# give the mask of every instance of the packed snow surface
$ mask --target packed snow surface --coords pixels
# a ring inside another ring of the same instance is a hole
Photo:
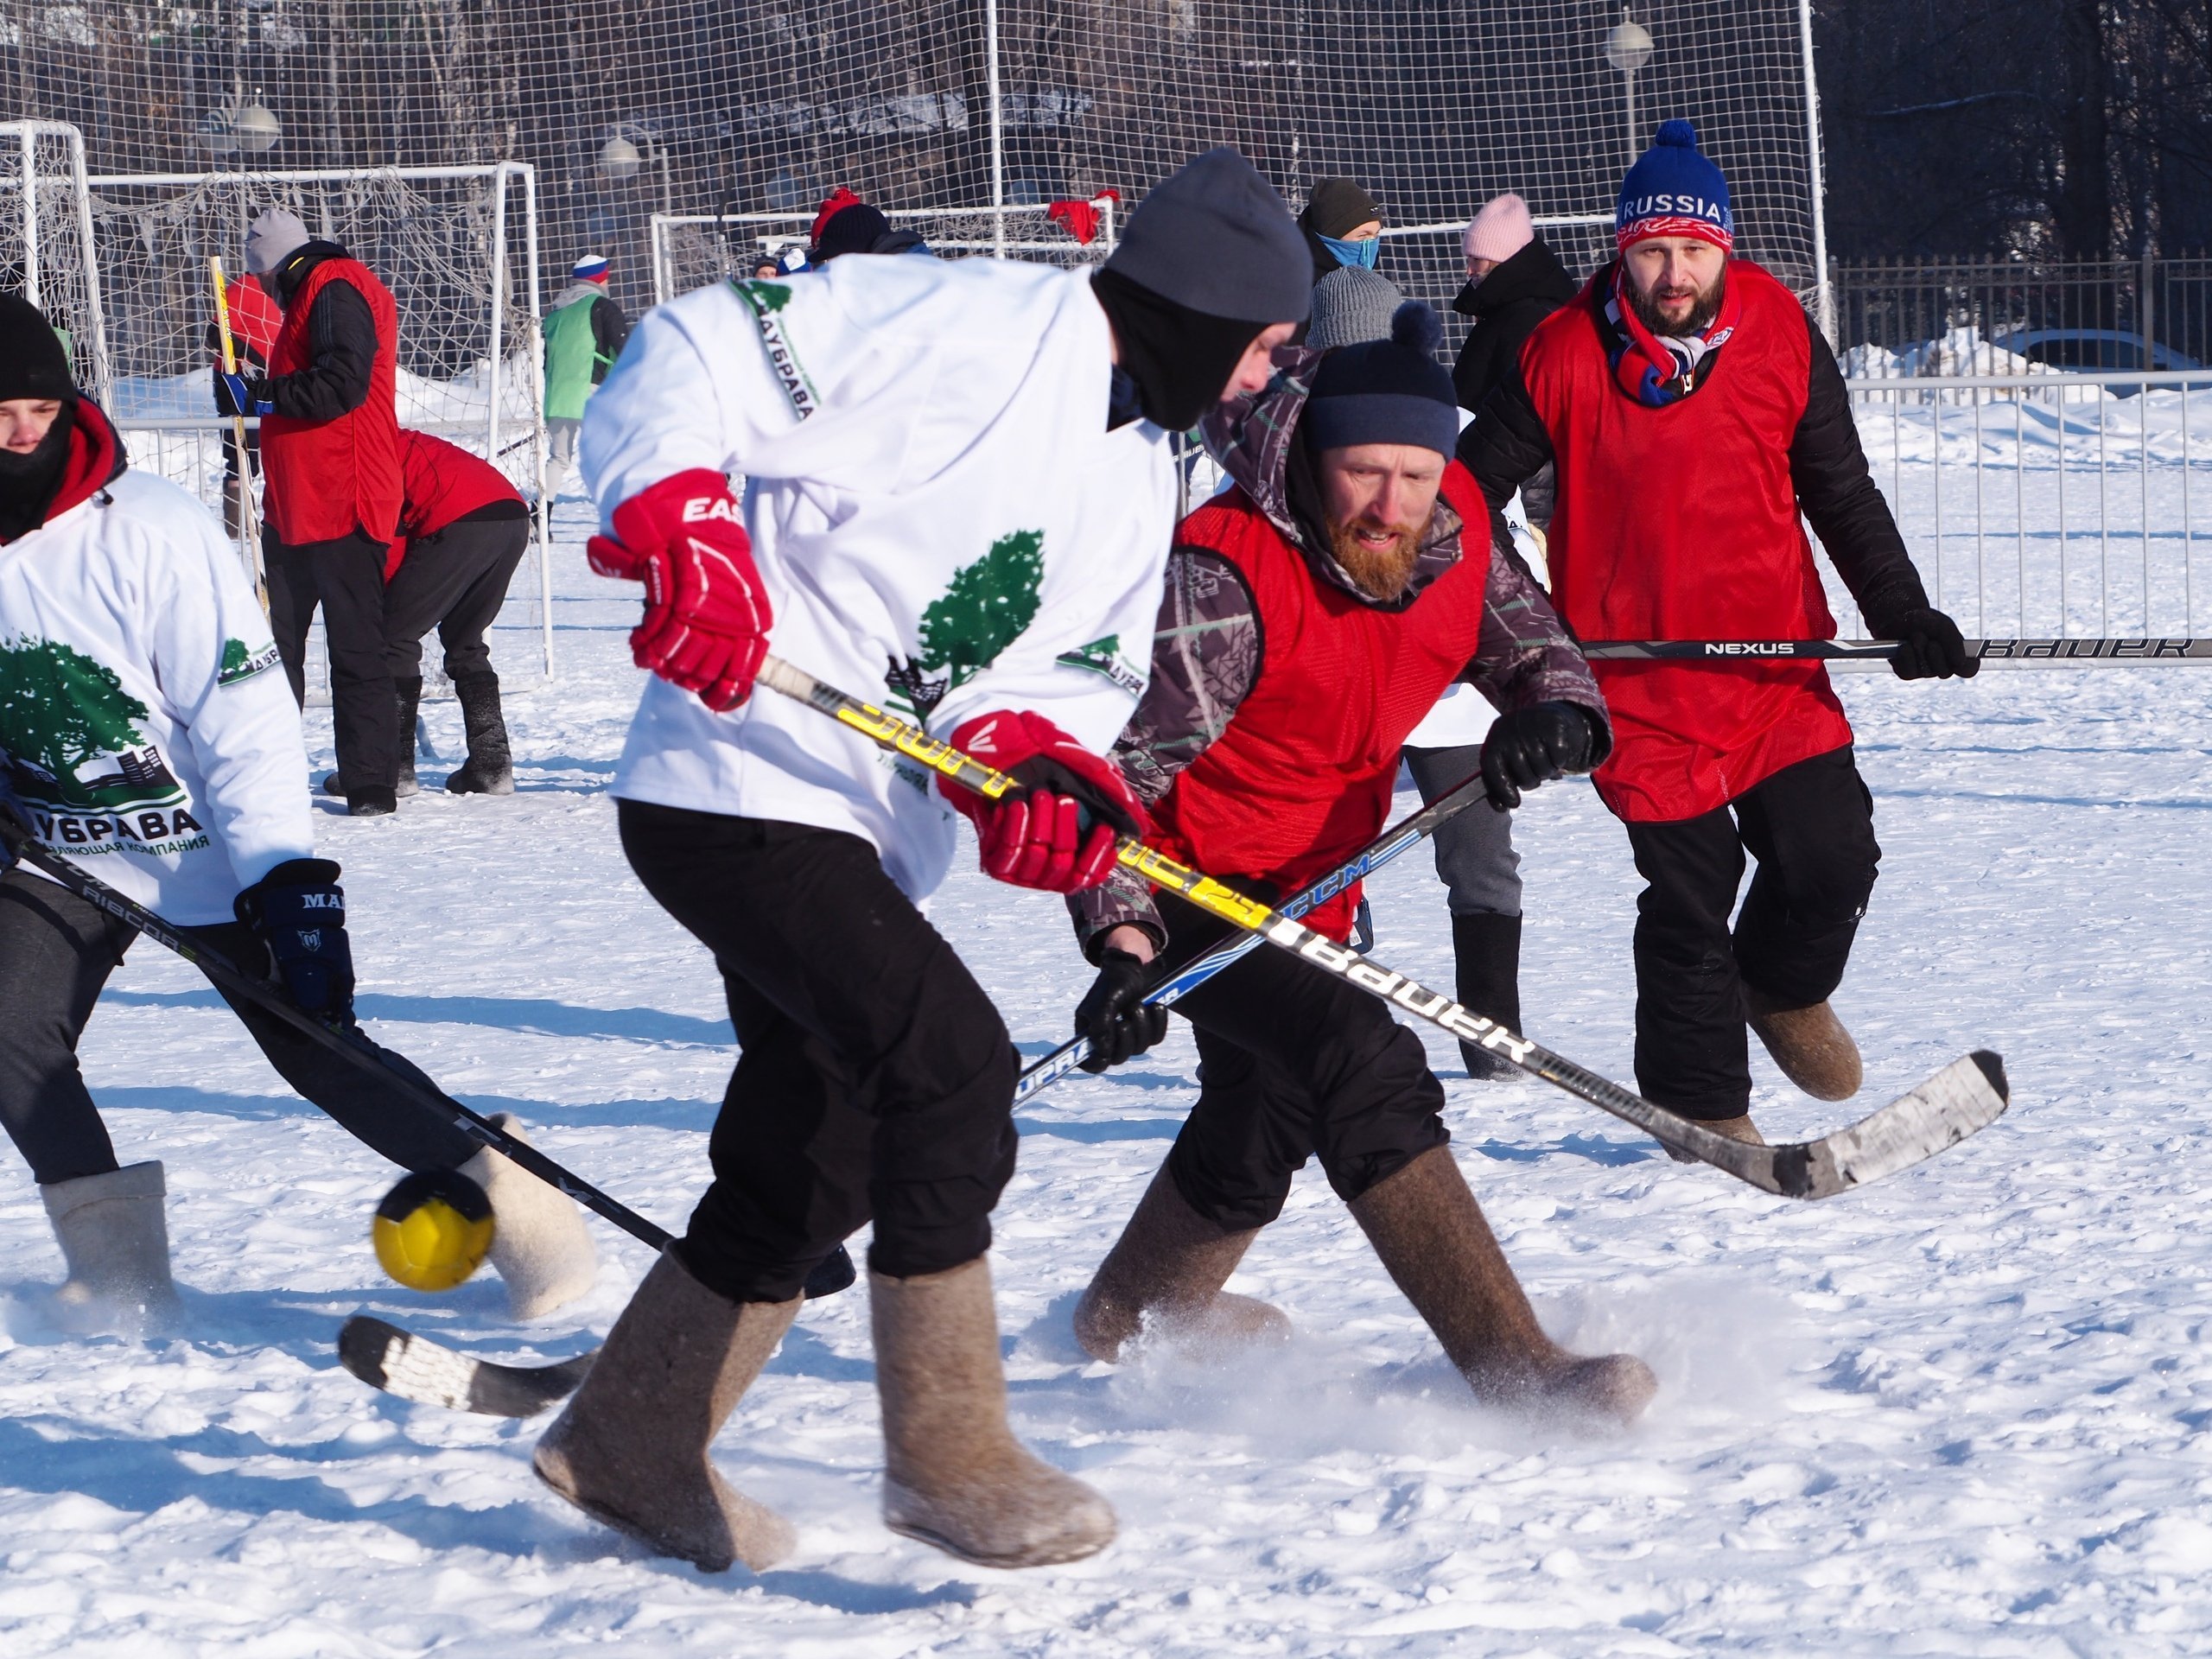
[[[1974,1046],[2002,1051],[2016,1090],[2010,1116],[1927,1166],[1821,1205],[1792,1204],[1667,1159],[1630,1128],[1539,1084],[1471,1084],[1438,1039],[1455,1151],[1555,1335],[1646,1356],[1664,1387],[1643,1425],[1599,1433],[1478,1408],[1313,1169],[1231,1284],[1287,1309],[1301,1332],[1291,1348],[1236,1366],[1089,1364],[1071,1342],[1069,1309],[1166,1151],[1195,1089],[1187,1031],[1112,1076],[1066,1082],[1030,1108],[993,1255],[1018,1432],[1117,1506],[1122,1536],[1094,1560],[1028,1573],[978,1570],[885,1531],[865,1292],[812,1305],[718,1443],[726,1471],[798,1526],[798,1556],[759,1579],[657,1560],[556,1500],[531,1478],[527,1454],[541,1427],[416,1408],[369,1391],[335,1364],[339,1321],[364,1309],[508,1360],[562,1357],[595,1343],[649,1263],[645,1249],[607,1228],[596,1294],[537,1327],[517,1328],[491,1278],[433,1299],[382,1281],[366,1234],[390,1170],[286,1091],[192,970],[143,944],[116,976],[83,1047],[123,1157],[164,1160],[188,1333],[153,1342],[58,1337],[41,1304],[60,1262],[20,1164],[0,1191],[0,1653],[251,1656],[622,1652],[811,1656],[1939,1654],[2113,1656],[2202,1650],[2212,1637],[2212,1306],[2201,1233],[2212,1160],[2199,1019],[2212,966],[2205,848],[2212,823],[2212,673],[2130,668],[1988,674],[1968,686],[1842,679],[1877,806],[1884,873],[1838,1005],[1866,1052],[1867,1089],[1847,1108],[1801,1097],[1758,1056],[1758,1117],[1773,1138],[1811,1135],[1882,1103]],[[537,680],[524,607],[501,632],[521,790],[513,798],[448,798],[434,785],[461,752],[457,709],[433,703],[425,793],[390,820],[319,819],[323,847],[346,866],[365,1019],[474,1107],[519,1112],[546,1149],[672,1228],[698,1193],[732,1042],[709,961],[628,875],[606,789],[638,687],[623,642],[630,611],[568,546],[560,572],[561,678]],[[1543,790],[1518,818],[1530,914],[1523,992],[1532,1034],[1592,1067],[1631,1082],[1633,877],[1623,835],[1584,785]],[[988,884],[968,859],[932,908],[1033,1057],[1060,1039],[1085,980],[1057,900]],[[1444,896],[1420,853],[1375,883],[1381,959],[1436,983],[1451,976]]]

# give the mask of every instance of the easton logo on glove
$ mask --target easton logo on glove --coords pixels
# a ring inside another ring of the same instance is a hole
[[[587,549],[591,567],[601,575],[642,582],[645,586],[645,617],[631,636],[633,659],[639,666],[699,696],[709,708],[724,712],[744,702],[766,652],[773,615],[738,506],[721,474],[694,468],[662,480],[621,504],[613,515],[613,535],[592,537]]]
[[[951,734],[951,745],[1014,779],[1023,788],[994,803],[956,783],[940,780],[944,797],[976,827],[985,873],[1009,884],[1066,893],[1097,886],[1115,867],[1117,836],[1143,836],[1148,828],[1143,810],[1116,764],[1084,748],[1046,717],[1029,711],[998,711],[972,718]]]

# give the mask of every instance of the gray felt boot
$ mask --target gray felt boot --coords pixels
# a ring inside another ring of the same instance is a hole
[[[176,1328],[182,1310],[171,1277],[164,1209],[165,1185],[163,1165],[149,1160],[107,1173],[41,1185],[40,1192],[69,1273],[54,1297],[65,1323],[76,1329],[151,1332]]]
[[[488,1258],[507,1287],[512,1313],[518,1319],[531,1319],[556,1310],[590,1291],[596,1281],[596,1251],[578,1205],[563,1192],[518,1167],[501,1154],[486,1147],[460,1168],[483,1188],[492,1205],[495,1226]],[[516,1119],[503,1112],[488,1120],[516,1140],[531,1144]]]
[[[1447,1147],[1435,1147],[1352,1201],[1350,1208],[1395,1283],[1410,1300],[1478,1396],[1493,1402],[1634,1421],[1656,1391],[1656,1378],[1642,1361],[1628,1354],[1583,1358],[1560,1349],[1545,1334]]]
[[[1140,1334],[1202,1356],[1226,1356],[1249,1345],[1287,1341],[1292,1333],[1290,1320],[1271,1304],[1222,1290],[1259,1230],[1230,1231],[1200,1216],[1183,1199],[1165,1166],[1160,1168],[1077,1307],[1073,1323],[1077,1343],[1095,1359],[1113,1363]]]
[[[510,742],[503,715],[497,674],[489,671],[457,676],[453,683],[462,710],[468,756],[463,766],[449,775],[444,786],[452,792],[507,795],[514,792]]]
[[[1112,1509],[1095,1490],[1039,1460],[1015,1440],[1006,1421],[1006,1391],[988,1262],[982,1257],[944,1273],[899,1278],[869,1273],[872,1320],[887,1449],[884,1513],[889,1529],[982,1566],[1012,1567],[1057,1564],[1090,1556],[1110,1542],[1116,1530]]]
[[[758,1573],[790,1554],[796,1540],[787,1522],[725,1483],[709,1459],[711,1442],[791,1326],[804,1299],[780,1303],[732,1304],[694,1279],[671,1250],[664,1252],[615,1324],[583,1383],[534,1451],[533,1467],[544,1484],[587,1513],[664,1554],[688,1560],[706,1572],[721,1572],[739,1560]]]

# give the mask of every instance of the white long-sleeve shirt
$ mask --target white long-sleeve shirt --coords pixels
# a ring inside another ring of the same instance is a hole
[[[285,860],[315,855],[306,764],[299,718],[264,618],[231,546],[207,511],[180,488],[149,474],[126,471],[100,492],[0,549],[0,762],[45,845],[176,925],[231,922],[235,895]]]
[[[747,524],[773,611],[770,650],[836,687],[921,721],[941,737],[973,715],[1001,709],[1036,710],[1096,753],[1108,749],[1141,692],[1174,515],[1173,471],[1163,434],[1146,422],[1107,431],[1112,339],[1084,273],[980,259],[957,262],[855,256],[785,281],[716,284],[648,313],[586,412],[582,442],[583,473],[607,526],[620,503],[670,475],[698,467],[744,476]],[[646,688],[613,785],[618,797],[719,814],[801,823],[863,836],[909,896],[924,898],[944,878],[956,847],[954,817],[918,767],[765,690],[728,715],[656,677]]]

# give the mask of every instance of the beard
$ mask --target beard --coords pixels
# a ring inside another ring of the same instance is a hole
[[[1364,596],[1386,603],[1401,597],[1409,582],[1433,520],[1433,512],[1420,525],[1382,524],[1365,518],[1331,528],[1331,545],[1333,557]],[[1361,533],[1387,529],[1392,539],[1378,547],[1361,541]]]
[[[1630,307],[1641,322],[1656,336],[1685,338],[1702,333],[1716,319],[1725,291],[1726,265],[1707,289],[1685,288],[1661,289],[1647,295],[1631,278],[1623,284]],[[1694,294],[1694,302],[1686,320],[1673,320],[1662,315],[1661,302],[1675,305]]]

